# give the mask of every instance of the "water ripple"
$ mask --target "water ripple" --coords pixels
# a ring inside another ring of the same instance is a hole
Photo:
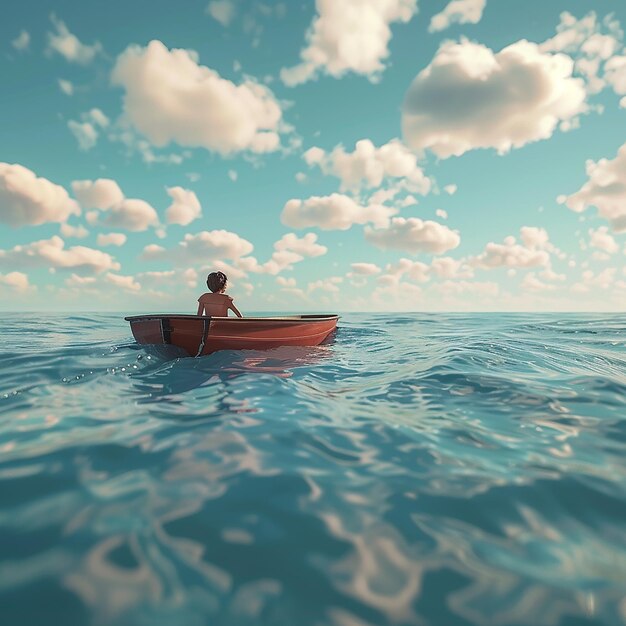
[[[266,352],[223,352],[200,359],[181,358],[175,351],[144,349],[134,344],[120,315],[51,316],[46,322],[30,314],[3,317],[0,388],[0,600],[6,624],[47,624],[51,613],[63,626],[267,625],[278,626],[494,625],[581,626],[621,624],[626,620],[626,360],[624,315],[349,315],[332,341],[317,348],[283,348]]]

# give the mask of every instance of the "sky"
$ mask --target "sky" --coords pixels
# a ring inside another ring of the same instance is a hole
[[[624,311],[626,304],[626,5],[615,0],[264,0],[133,0],[124,4],[98,0],[24,0],[4,8],[0,32],[0,311],[195,312],[209,271],[222,270],[229,278],[228,292],[242,312],[375,311]]]

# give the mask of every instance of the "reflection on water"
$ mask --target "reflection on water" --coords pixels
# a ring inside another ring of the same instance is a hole
[[[335,339],[322,347],[220,353],[194,360],[138,347],[118,316],[58,317],[42,330],[35,316],[5,316],[0,386],[0,599],[4,625],[58,623],[66,625],[338,625],[613,625],[626,621],[626,464],[626,359],[623,316],[353,315],[343,319]]]

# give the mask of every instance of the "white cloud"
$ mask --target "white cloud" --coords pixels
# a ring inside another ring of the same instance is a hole
[[[274,247],[276,251],[291,251],[304,257],[315,257],[324,255],[328,251],[327,247],[317,243],[318,236],[313,233],[308,233],[300,238],[295,233],[288,233],[275,243]]]
[[[141,285],[146,284],[153,287],[159,287],[164,285],[179,286],[182,284],[189,288],[197,288],[198,274],[193,268],[188,268],[183,270],[154,271],[138,273],[137,278],[141,281]]]
[[[87,286],[92,285],[96,283],[96,278],[91,276],[85,276],[85,277],[74,274],[70,274],[72,275],[64,281],[66,285],[71,288],[83,288]]]
[[[558,201],[565,204],[572,210],[580,213],[592,206],[596,207],[601,217],[607,220],[614,231],[619,232],[626,232],[626,142],[619,150],[616,158],[612,160],[606,159],[600,159],[597,163],[589,159],[586,163],[586,172],[589,178],[579,191],[569,196],[559,196]]]
[[[607,66],[603,64],[608,60],[619,50],[623,36],[619,23],[610,13],[602,21],[598,20],[595,12],[591,11],[579,20],[567,11],[561,14],[556,36],[540,44],[541,51],[554,52],[564,52],[576,59],[575,67],[577,72],[584,77],[588,92],[593,95],[605,88],[608,78],[606,74]]]
[[[381,204],[371,204],[367,206],[361,206],[351,198],[341,194],[334,193],[328,196],[313,196],[305,200],[293,199],[286,202],[281,215],[281,220],[285,225],[295,228],[317,227],[323,230],[346,230],[357,224],[373,223],[374,225],[383,227],[387,225],[391,216],[396,213],[396,210]]]
[[[15,271],[4,274],[0,274],[0,284],[7,286],[19,292],[27,291],[30,287],[28,276],[21,272]]]
[[[154,40],[147,47],[131,46],[119,56],[112,74],[113,83],[125,88],[124,101],[125,114],[132,124],[156,146],[162,147],[172,142],[191,147],[203,147],[226,155],[245,150],[264,152],[278,149],[282,111],[272,92],[266,87],[248,80],[238,85],[220,77],[214,70],[198,64],[197,52],[180,49],[168,49],[159,41]]]
[[[238,177],[238,174],[236,170],[232,170],[232,169],[228,171],[228,176],[232,182],[236,182]]]
[[[474,274],[473,269],[466,263],[462,260],[458,260],[450,257],[440,257],[432,260],[431,265],[431,272],[440,278],[449,279],[461,279],[472,278]]]
[[[127,239],[126,235],[121,233],[109,233],[107,234],[99,234],[97,237],[97,246],[103,247],[111,245],[120,247],[126,243]]]
[[[160,259],[170,260],[176,264],[187,265],[205,265],[209,261],[225,259],[238,259],[252,253],[253,245],[233,232],[222,230],[214,230],[212,231],[203,231],[194,235],[188,234],[183,239],[175,248],[168,250],[154,244],[145,247],[142,256],[145,260]]]
[[[294,67],[282,69],[280,75],[286,85],[293,86],[315,78],[321,71],[338,79],[349,71],[375,79],[385,68],[383,61],[389,56],[388,44],[391,38],[390,25],[395,22],[408,22],[417,11],[417,0],[316,0],[317,13],[306,36],[307,45],[300,53],[301,63]]]
[[[141,285],[135,281],[134,276],[129,276],[119,275],[111,273],[107,273],[104,277],[105,281],[115,286],[128,291],[137,291],[141,290]]]
[[[604,67],[606,80],[613,88],[616,94],[623,96],[626,96],[626,55],[621,56],[615,56],[607,61]],[[626,108],[624,104],[624,99],[620,102],[622,108]]]
[[[78,226],[73,226],[67,223],[63,223],[60,228],[60,232],[62,236],[67,237],[79,238],[83,238],[87,237],[89,233],[86,228],[80,225]]]
[[[48,33],[48,52],[51,53],[55,52],[64,57],[67,61],[85,65],[89,64],[94,59],[96,55],[102,52],[102,45],[96,41],[92,46],[81,43],[79,39],[69,31],[65,23],[53,16],[50,18],[56,28],[57,33]]]
[[[574,63],[568,56],[561,54],[554,55],[542,52],[536,44],[522,40],[496,53],[482,45],[463,40],[459,43],[446,42],[442,45],[430,65],[417,76],[408,90],[403,107],[403,130],[406,143],[415,150],[430,149],[441,157],[458,156],[476,148],[493,148],[503,153],[531,142],[549,138],[560,122],[569,121],[587,110],[585,89],[582,79],[572,77]]]
[[[440,12],[432,17],[429,28],[429,32],[438,32],[446,29],[455,23],[462,24],[469,23],[476,24],[481,20],[486,4],[486,0],[453,0]]]
[[[445,210],[441,209],[436,209],[435,214],[438,217],[442,219],[448,219],[448,214]]]
[[[307,293],[317,290],[327,291],[333,293],[339,293],[339,287],[337,286],[343,282],[343,278],[336,276],[332,276],[327,278],[318,280],[312,282],[307,285]]]
[[[97,209],[103,212],[91,211],[86,216],[88,223],[93,224],[100,222],[105,225],[114,228],[122,228],[132,231],[143,231],[152,226],[159,226],[158,216],[154,208],[148,203],[143,200],[125,198],[123,193],[118,184],[113,179],[98,179],[94,181],[86,180],[72,181],[72,188],[75,195],[83,207]]]
[[[68,127],[77,140],[79,145],[79,148],[84,151],[87,151],[96,146],[99,135],[97,129],[91,124],[87,122],[78,122],[74,120],[68,120]]]
[[[113,179],[98,179],[94,181],[88,180],[78,180],[71,183],[72,189],[75,196],[82,207],[103,210],[109,209],[113,206],[122,202],[124,196],[118,184]]]
[[[328,153],[318,147],[311,148],[304,153],[303,157],[309,166],[318,165],[324,173],[331,174],[340,179],[342,191],[347,190],[357,191],[362,187],[379,187],[386,178],[399,178],[406,179],[414,190],[425,195],[429,192],[431,183],[417,163],[417,157],[399,140],[395,139],[377,148],[368,138],[356,142],[354,152],[346,152],[342,145],[334,148],[332,152]]]
[[[381,269],[376,265],[371,263],[358,262],[353,264],[352,262],[351,267],[354,274],[363,275],[374,275],[380,273]]]
[[[317,243],[317,235],[313,233],[308,233],[301,238],[293,233],[288,233],[274,244],[274,252],[269,260],[260,265],[254,257],[245,257],[236,261],[236,268],[245,272],[264,273],[274,275],[291,268],[294,264],[302,261],[306,258],[318,257],[327,253],[327,247]]]
[[[368,241],[379,248],[403,250],[412,254],[424,253],[435,254],[441,254],[458,246],[460,242],[460,235],[446,226],[429,220],[425,221],[418,218],[407,218],[397,217],[392,219],[388,228],[378,229],[366,228],[365,236]]]
[[[159,222],[157,213],[153,207],[145,201],[140,199],[125,199],[121,202],[113,206],[103,214],[102,222],[108,226],[114,228],[121,228],[133,231],[142,231],[146,230],[151,226],[157,226]]]
[[[417,283],[426,283],[430,278],[430,266],[420,261],[413,261],[402,257],[397,263],[387,265],[386,269],[386,273],[378,278],[378,284],[383,287],[390,287],[399,283],[403,277],[407,277]]]
[[[223,26],[226,27],[231,23],[235,16],[235,3],[231,0],[212,0],[208,5],[206,10],[209,15]]]
[[[444,191],[449,195],[454,195],[458,189],[458,188],[456,184],[449,184],[444,187]]]
[[[71,120],[68,121],[68,127],[76,138],[79,144],[79,148],[86,151],[92,148],[96,145],[99,136],[98,127],[105,128],[109,125],[109,118],[99,109],[95,108],[81,115],[82,122]]]
[[[292,289],[295,288],[297,284],[295,278],[288,278],[281,276],[276,277],[276,282],[279,286]]]
[[[525,226],[520,229],[520,236],[524,245],[531,250],[540,249],[546,249],[549,245],[549,235],[545,229],[538,227],[531,227]]]
[[[555,286],[551,284],[541,281],[534,272],[530,272],[525,275],[521,283],[521,288],[525,290],[538,292],[554,290]]]
[[[74,87],[71,81],[60,79],[58,80],[59,87],[63,93],[64,93],[69,96],[73,95],[74,91]]]
[[[619,251],[619,246],[608,230],[607,226],[602,226],[595,230],[591,229],[589,230],[591,247],[599,249],[610,255]]]
[[[19,245],[9,250],[0,250],[0,267],[40,267],[64,269],[69,269],[82,274],[92,274],[110,270],[118,270],[120,266],[111,256],[101,251],[82,246],[75,246],[65,249],[64,241],[59,236],[54,236],[48,240],[36,241],[26,245]]]
[[[14,227],[26,225],[38,225],[49,222],[65,222],[71,214],[80,214],[80,209],[77,203],[70,198],[66,190],[44,178],[37,177],[34,172],[18,164],[0,163],[0,220]]]
[[[511,236],[505,238],[502,244],[490,242],[486,245],[483,252],[472,260],[475,265],[484,269],[494,269],[502,267],[515,268],[550,267],[550,254],[542,247],[537,247],[538,242],[541,241],[541,234],[536,233],[532,230],[527,230],[523,236],[524,245],[518,244],[515,238]],[[525,244],[530,242],[531,246]]]
[[[196,219],[200,218],[202,214],[201,205],[196,195],[193,191],[178,186],[174,187],[166,188],[167,194],[171,197],[173,201],[166,211],[166,218],[168,223],[173,224],[187,225]]]
[[[17,51],[26,51],[29,47],[31,39],[30,35],[26,30],[22,30],[18,36],[13,40],[12,39],[11,44]]]

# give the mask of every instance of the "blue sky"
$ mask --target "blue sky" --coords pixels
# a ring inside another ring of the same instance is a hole
[[[1,23],[0,176],[0,309],[6,310],[194,311],[208,271],[219,267],[229,275],[230,291],[242,311],[381,310],[623,310],[626,303],[626,147],[626,96],[625,5],[611,1],[357,0],[294,2],[227,0],[173,2],[136,0],[124,6],[100,2],[27,0],[8,9]]]

